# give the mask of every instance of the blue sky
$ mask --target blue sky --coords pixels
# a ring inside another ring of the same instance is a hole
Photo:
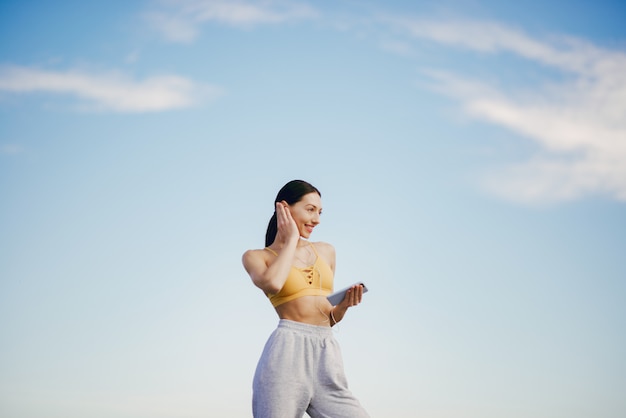
[[[0,413],[10,417],[127,418],[250,417],[251,380],[260,352],[277,319],[268,301],[246,276],[239,259],[246,249],[261,247],[277,190],[287,181],[301,177],[321,189],[325,214],[312,239],[331,242],[337,249],[336,288],[363,279],[370,289],[363,304],[352,311],[334,333],[342,346],[349,384],[373,417],[486,418],[623,417],[626,411],[622,388],[626,386],[626,261],[626,38],[624,6],[616,1],[521,2],[465,1],[412,2],[171,0],[131,2],[0,2]]]

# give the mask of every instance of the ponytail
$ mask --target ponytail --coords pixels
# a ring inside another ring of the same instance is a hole
[[[273,243],[276,237],[277,233],[277,216],[275,211],[269,222],[266,234],[265,241],[265,246],[268,247]]]

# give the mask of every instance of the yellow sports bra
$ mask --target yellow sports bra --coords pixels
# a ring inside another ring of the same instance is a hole
[[[290,271],[284,284],[280,291],[275,294],[266,294],[274,307],[303,296],[326,296],[332,293],[334,277],[333,272],[329,265],[318,255],[314,245],[310,243],[316,256],[314,264],[308,267],[300,268],[292,265]],[[279,255],[267,246],[265,249],[277,256]]]

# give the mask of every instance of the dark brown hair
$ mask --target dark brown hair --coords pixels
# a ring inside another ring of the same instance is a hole
[[[306,181],[300,180],[292,180],[283,186],[278,193],[274,202],[274,206],[278,202],[284,201],[291,206],[301,200],[304,195],[315,192],[321,197],[321,194],[318,189]],[[275,240],[277,233],[277,219],[276,210],[274,213],[269,222],[265,239],[265,246],[270,246]]]

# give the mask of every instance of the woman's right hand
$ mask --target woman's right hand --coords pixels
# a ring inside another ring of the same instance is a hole
[[[277,226],[277,239],[281,242],[286,243],[292,240],[297,241],[300,235],[295,221],[291,215],[288,205],[285,201],[280,202],[276,202]]]

